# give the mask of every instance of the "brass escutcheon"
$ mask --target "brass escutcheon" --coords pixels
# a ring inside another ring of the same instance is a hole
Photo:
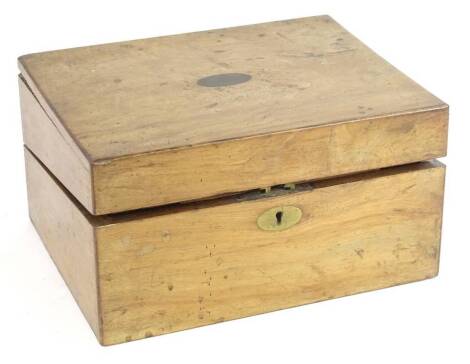
[[[302,214],[302,210],[295,206],[279,206],[267,210],[260,215],[257,220],[257,224],[260,229],[268,231],[281,231],[289,228],[297,224],[301,220]]]

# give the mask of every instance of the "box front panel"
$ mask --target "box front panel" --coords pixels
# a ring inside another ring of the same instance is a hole
[[[145,154],[135,158],[122,158],[97,165],[93,169],[93,178],[96,213],[103,214],[213,197],[225,194],[286,183],[326,178],[437,158],[446,155],[448,108],[371,119],[288,132],[172,150],[164,153]]]
[[[104,344],[117,343],[313,302],[432,277],[437,274],[438,266],[443,191],[445,168],[440,164],[424,163],[410,167],[399,167],[387,172],[372,173],[366,178],[348,178],[339,183],[317,182],[314,189],[283,195],[186,210],[101,226],[96,231]],[[285,218],[292,217],[283,229],[277,229],[273,219],[272,228],[263,229],[264,219],[269,227],[271,217],[265,215],[277,210],[298,214],[281,216],[277,223],[283,226]]]

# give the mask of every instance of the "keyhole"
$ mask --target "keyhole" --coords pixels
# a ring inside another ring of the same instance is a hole
[[[283,213],[282,211],[278,211],[277,213],[276,211],[275,217],[276,215],[277,224],[280,225],[282,221]]]

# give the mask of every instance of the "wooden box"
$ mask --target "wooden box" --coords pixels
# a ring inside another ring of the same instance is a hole
[[[438,272],[445,167],[434,159],[446,155],[448,106],[380,58],[327,15],[286,21],[26,55],[19,58],[19,77],[30,216],[37,230],[101,344],[108,345],[432,277]]]

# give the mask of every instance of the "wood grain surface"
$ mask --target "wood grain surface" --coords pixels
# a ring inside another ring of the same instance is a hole
[[[94,166],[95,212],[100,214],[213,197],[221,195],[274,185],[318,179],[431,159],[445,154],[447,146],[447,131],[448,109],[436,110],[328,126],[318,127],[297,132],[278,133],[259,137],[173,150],[163,153],[148,154],[135,158],[125,158]]]
[[[29,88],[22,77],[18,78],[19,85],[23,134],[24,142],[48,168],[75,196],[89,211],[93,209],[91,166],[72,140],[66,132],[60,130],[51,122],[46,113]]]
[[[25,155],[29,212],[31,220],[50,255],[98,339],[101,335],[100,327],[96,254],[96,247],[94,237],[94,228],[81,205],[69,197],[66,191],[51,176],[31,153],[25,147]]]
[[[323,16],[249,26],[56,51],[22,56],[19,61],[24,76],[33,89],[37,89],[52,108],[55,115],[69,130],[93,161],[220,141],[363,118],[440,107],[444,104],[380,58],[329,17]],[[252,75],[252,81],[231,87],[205,88],[197,85],[198,79],[209,75],[239,71]]]
[[[71,182],[57,174],[64,184],[92,214],[103,214],[216,196],[265,186],[327,177],[440,157],[446,154],[448,109],[446,105],[379,57],[328,16],[322,16],[226,29],[41,53],[20,57],[19,64],[22,75],[47,116],[51,125],[67,143],[50,144],[52,160],[44,162],[55,173],[69,164],[69,157],[87,161],[91,187]],[[225,87],[202,87],[197,82],[203,77],[225,73],[244,73],[252,76],[248,82]],[[62,154],[61,150],[71,139],[80,155]],[[40,154],[31,143],[32,152]]]
[[[31,218],[91,324],[102,344],[109,345],[318,301],[433,277],[438,273],[442,208],[445,168],[438,162],[426,162],[302,185],[298,190],[265,195],[256,193],[221,198],[217,200],[170,206],[106,216],[92,216],[85,211],[32,156],[26,151]],[[261,230],[257,224],[258,217],[269,209],[277,206],[296,206],[303,212],[300,221],[288,229],[280,231]],[[89,294],[81,296],[82,288]]]

